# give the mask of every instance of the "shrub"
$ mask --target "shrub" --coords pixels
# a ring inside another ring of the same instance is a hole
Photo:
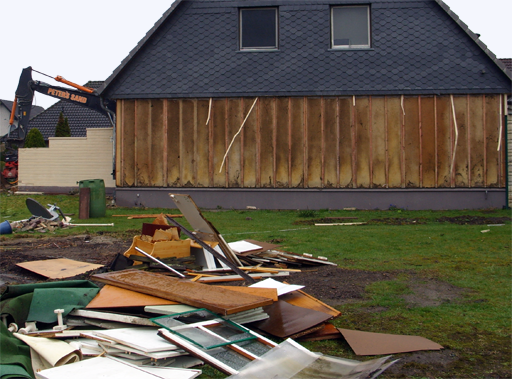
[[[29,131],[25,140],[24,147],[29,148],[42,147],[46,147],[46,145],[43,136],[40,131],[36,128],[34,128]]]

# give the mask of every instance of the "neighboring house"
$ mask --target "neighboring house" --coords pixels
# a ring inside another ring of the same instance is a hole
[[[392,205],[412,209],[483,208],[506,206],[506,158],[503,144],[505,98],[511,91],[511,73],[441,0],[296,0],[236,1],[214,0],[177,0],[106,81],[101,94],[117,101],[116,192],[118,205],[172,206],[168,193],[190,193],[200,207],[311,208],[387,208]]]
[[[3,100],[0,99],[0,137],[2,137],[9,133],[10,123],[10,117],[13,104],[13,101]],[[44,108],[40,106],[32,106],[31,117],[34,117],[44,111]],[[14,125],[18,126],[17,125],[17,116],[14,121]]]
[[[71,137],[86,137],[87,133],[85,130],[95,128],[111,128],[112,126],[107,116],[78,104],[60,100],[35,117],[32,117],[28,125],[27,132],[36,127],[42,134],[47,143],[49,138],[55,136],[55,130],[61,111],[68,120],[71,132]],[[90,81],[84,86],[96,89],[103,85],[104,81]]]

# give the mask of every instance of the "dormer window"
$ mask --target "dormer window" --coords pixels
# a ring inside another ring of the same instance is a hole
[[[370,6],[337,6],[331,8],[331,47],[335,49],[360,48],[370,48]]]
[[[278,47],[278,12],[277,8],[242,8],[240,11],[240,23],[239,27],[240,33],[240,50],[276,50]]]

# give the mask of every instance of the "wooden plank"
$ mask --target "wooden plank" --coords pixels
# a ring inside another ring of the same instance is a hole
[[[422,136],[421,140],[422,142],[422,187],[429,188],[435,188],[436,170],[436,153],[435,126],[436,128],[435,119],[435,102],[434,97],[421,97],[421,114]]]
[[[342,188],[352,188],[352,175],[353,177],[352,168],[352,126],[353,122],[352,117],[352,98],[339,98],[338,101],[339,127],[339,158],[340,162],[339,175],[339,186]]]
[[[356,188],[370,188],[370,123],[369,102],[369,98],[364,96],[356,97],[355,116],[356,158]]]
[[[486,134],[485,138],[486,150],[486,187],[499,187],[500,185],[499,181],[500,171],[499,163],[500,157],[500,153],[497,151],[500,125],[499,113],[500,109],[500,96],[496,95],[486,95],[485,119],[486,127]]]
[[[228,176],[228,187],[241,187],[241,156],[242,136],[240,133],[234,140],[232,139],[240,129],[244,118],[241,111],[241,101],[240,97],[235,99],[228,99],[227,104],[228,109],[227,126],[227,147],[234,141],[230,149],[224,166]]]
[[[94,275],[90,279],[103,283],[147,294],[193,306],[200,308],[205,308],[222,315],[226,315],[267,305],[272,304],[272,300],[270,299],[250,294],[244,294],[224,288],[223,288],[185,281],[167,276],[153,273],[136,270],[126,270],[114,272]]]
[[[197,177],[196,175],[196,187],[209,187],[209,129],[206,122],[208,118],[209,100],[197,100],[197,106],[196,127],[195,156]]]
[[[115,160],[116,170],[115,175],[116,186],[121,187],[123,184],[124,169],[123,164],[123,134],[124,112],[124,104],[125,100],[118,100],[116,104],[116,114],[117,114],[115,130],[116,143]]]
[[[123,187],[130,187],[135,185],[135,104],[136,100],[123,100],[123,123],[122,148],[121,155],[123,176],[120,180]]]
[[[163,100],[153,99],[150,104],[151,110],[151,146],[150,150],[151,156],[151,163],[149,169],[150,170],[149,175],[150,185],[160,187],[164,186],[164,172],[163,168],[164,166],[163,162],[164,140],[164,127],[163,116],[164,104]]]
[[[275,155],[276,159],[275,163],[276,169],[275,175],[276,179],[275,184],[276,188],[288,188],[289,184],[289,158],[290,154],[289,139],[290,102],[289,98],[276,98],[276,142]]]
[[[400,97],[387,97],[387,127],[388,149],[388,188],[400,188],[402,184],[401,149],[401,127],[403,114]]]
[[[451,133],[452,117],[451,104],[449,96],[441,96],[437,98],[437,171],[438,175],[437,179],[438,187],[450,187],[451,183],[450,172],[452,144],[452,137]]]
[[[135,112],[136,116],[135,127],[135,156],[136,178],[136,186],[149,186],[150,182],[149,176],[151,161],[151,132],[149,118],[150,120],[150,100],[136,100],[136,108]]]
[[[291,119],[290,124],[291,130],[290,134],[291,142],[291,152],[290,159],[291,177],[290,188],[300,188],[304,187],[304,98],[290,98],[290,104],[291,109],[290,113]]]
[[[194,127],[196,123],[196,118],[195,101],[193,100],[185,99],[180,101],[180,156],[180,174],[181,182],[183,187],[195,187],[195,161],[194,157],[195,153],[195,138]]]
[[[106,308],[129,307],[137,307],[157,305],[166,305],[181,304],[177,302],[153,296],[144,294],[138,292],[109,285],[105,285],[91,302],[85,307],[88,309]]]
[[[243,186],[246,188],[252,188],[256,187],[257,173],[257,158],[258,154],[257,143],[257,109],[258,105],[257,103],[246,121],[243,131]],[[244,115],[247,115],[251,108],[256,98],[243,98],[243,107],[242,111]]]
[[[307,164],[306,171],[307,173],[306,188],[322,188],[322,110],[321,106],[322,100],[319,98],[308,98],[306,104],[307,104],[306,115],[306,144],[307,148],[306,152],[307,160]]]
[[[91,188],[85,187],[79,189],[79,219],[89,219],[90,201],[90,192]]]
[[[325,188],[337,188],[339,185],[338,175],[339,157],[339,136],[337,110],[337,98],[324,98],[324,114],[323,118],[324,128],[324,169],[323,182]]]
[[[387,184],[386,179],[386,135],[385,104],[385,97],[372,97],[372,138],[371,142],[372,148],[372,177],[371,188],[386,188]]]
[[[419,115],[418,97],[405,97],[404,102],[405,115],[404,122],[404,129],[405,177],[405,187],[410,188],[416,188],[420,186],[420,154]]]
[[[167,100],[167,185],[170,187],[181,187],[180,172],[180,100]]]
[[[470,138],[469,136],[470,144],[470,163],[471,161],[470,172],[471,178],[470,187],[484,187],[484,146],[485,142],[484,129],[484,119],[483,104],[484,98],[480,95],[472,95],[469,99],[469,130]]]
[[[21,267],[51,279],[57,279],[68,278],[94,270],[103,266],[104,265],[94,264],[63,258],[59,259],[53,259],[34,261],[18,263],[17,266]]]
[[[260,164],[259,167],[259,174],[261,179],[260,186],[263,187],[274,187],[274,118],[275,114],[274,103],[274,98],[269,98],[263,97],[259,99],[260,112],[259,129],[260,150],[259,159]]]
[[[226,178],[225,169],[223,168],[222,172],[219,172],[222,164],[223,158],[227,148],[226,141],[225,127],[226,119],[226,99],[213,99],[213,109],[211,117],[211,121],[213,124],[213,159],[214,187],[226,187]]]
[[[458,140],[455,155],[454,167],[455,185],[457,187],[469,187],[468,152],[469,147],[468,144],[467,96],[454,96],[454,102],[457,125],[458,133]]]

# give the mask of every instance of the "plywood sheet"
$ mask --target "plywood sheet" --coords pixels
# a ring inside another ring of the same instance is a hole
[[[486,99],[485,110],[485,135],[486,163],[486,187],[497,187],[500,185],[499,181],[500,171],[499,162],[500,158],[500,154],[497,150],[498,144],[500,125],[499,109],[500,105],[500,96],[494,95],[488,95],[484,98]]]
[[[195,101],[186,99],[187,100],[181,100],[180,125],[180,153],[179,157],[180,167],[180,174],[181,182],[183,187],[191,187],[195,186],[195,136],[194,129],[196,116]]]
[[[444,348],[440,345],[423,337],[366,332],[354,330],[343,329],[339,328],[339,330],[357,355],[379,355],[428,350],[440,350]]]
[[[454,101],[457,125],[458,136],[454,166],[454,178],[456,187],[469,187],[468,166],[468,143],[467,102],[467,96],[454,96]]]
[[[420,149],[419,110],[418,97],[405,97],[404,102],[405,115],[404,118],[404,156],[405,178],[405,187],[416,188],[420,187]]]
[[[356,177],[355,183],[358,188],[370,188],[370,140],[371,140],[369,124],[369,97],[356,97],[355,114],[355,127],[356,149]]]
[[[121,149],[121,158],[123,170],[122,169],[123,176],[121,179],[123,186],[127,186],[129,187],[135,185],[135,100],[123,100],[122,132]]]
[[[244,118],[241,112],[241,99],[228,99],[227,105],[228,107],[227,130],[226,128],[228,148],[232,141],[232,144],[224,165],[228,178],[228,187],[241,187],[241,148],[242,144],[241,139],[241,134],[233,138],[240,129]]]
[[[353,126],[352,113],[352,100],[348,98],[338,98],[339,116],[339,166],[340,164],[339,173],[339,186],[342,188],[351,188],[353,183],[352,170],[352,130]]]
[[[166,299],[201,308],[205,308],[222,315],[230,314],[271,304],[273,300],[249,294],[243,294],[223,288],[177,279],[163,275],[135,270],[125,270],[121,271],[94,275],[92,279],[100,282],[135,291],[160,297]]]
[[[331,307],[319,300],[315,298],[300,290],[293,292],[282,296],[281,299],[292,305],[299,306],[305,308],[310,309],[328,314],[333,317],[337,317],[341,315],[341,312]]]
[[[436,140],[435,97],[421,97],[421,130],[422,152],[422,187],[427,188],[434,188],[436,183]]]
[[[339,180],[338,170],[339,164],[339,134],[338,125],[337,102],[337,98],[324,98],[323,120],[324,136],[324,152],[323,185],[326,188],[337,188]]]
[[[226,171],[224,168],[221,173],[220,170],[224,155],[227,149],[229,142],[226,142],[226,130],[227,110],[226,99],[218,99],[213,100],[212,113],[210,123],[212,123],[213,133],[212,153],[213,155],[213,173],[214,187],[226,187]]]
[[[244,126],[243,131],[243,187],[253,188],[256,186],[257,170],[257,158],[258,154],[257,133],[257,105],[255,105]],[[255,100],[254,98],[243,98],[243,114],[247,115]]]
[[[371,159],[372,175],[371,188],[385,188],[387,183],[386,182],[386,141],[387,137],[386,132],[385,107],[385,97],[372,97],[371,100],[371,143],[372,147],[371,152],[372,157]]]
[[[311,188],[322,188],[322,165],[324,160],[323,155],[322,136],[323,138],[322,111],[322,99],[318,98],[309,98],[305,101],[307,106],[306,113],[306,145],[307,163],[306,170],[307,176],[306,187]]]
[[[469,128],[470,134],[469,138],[470,160],[470,174],[471,178],[470,187],[484,187],[484,176],[485,170],[484,166],[485,158],[485,140],[484,117],[485,117],[483,109],[484,104],[484,100],[483,96],[471,96],[469,100]]]
[[[149,176],[150,184],[152,186],[162,187],[164,184],[164,145],[165,137],[163,125],[163,121],[164,113],[163,115],[164,104],[163,100],[155,99],[151,99],[150,108],[151,119],[150,123],[151,133],[151,160]]]
[[[291,140],[291,154],[290,158],[291,160],[290,164],[291,170],[291,179],[290,188],[300,188],[304,187],[304,98],[290,98],[291,112],[291,130],[290,134]]]
[[[195,127],[196,129],[196,138],[195,143],[196,147],[195,151],[196,171],[197,172],[196,183],[198,187],[209,187],[209,128],[206,122],[208,118],[209,104],[209,100],[197,100],[196,123]]]
[[[180,110],[179,101],[175,100],[166,100],[167,104],[167,184],[172,187],[177,187],[181,186],[180,177]]]
[[[59,259],[51,259],[19,263],[16,265],[51,279],[69,278],[98,268],[103,267],[103,265],[87,263],[63,258]]]
[[[150,182],[149,175],[151,163],[151,130],[149,126],[150,114],[150,100],[136,100],[135,105],[135,154],[136,176],[136,186],[149,186]]]
[[[233,286],[218,286],[218,287],[227,289],[243,293],[252,294],[258,296],[268,298],[273,300],[271,301],[276,301],[278,300],[277,289],[273,288],[255,288],[251,287]]]
[[[277,188],[288,188],[289,179],[290,177],[289,173],[290,151],[289,143],[290,123],[289,124],[290,116],[290,102],[289,98],[276,98],[276,152],[275,154],[276,160],[275,164],[276,170],[275,174],[276,180],[275,184]]]
[[[447,96],[437,97],[437,187],[450,187],[451,183],[450,172],[452,148],[452,114],[450,98]]]
[[[85,307],[88,309],[108,308],[129,307],[137,307],[159,305],[168,305],[181,304],[177,302],[149,295],[109,285],[105,285],[91,302]]]
[[[258,100],[259,112],[259,130],[260,144],[259,165],[260,187],[274,187],[274,147],[275,105],[275,98],[261,98]]]
[[[400,97],[389,97],[386,99],[387,121],[388,151],[388,184],[389,188],[400,188],[402,185],[401,145],[402,131],[402,124],[403,112],[401,106]]]

